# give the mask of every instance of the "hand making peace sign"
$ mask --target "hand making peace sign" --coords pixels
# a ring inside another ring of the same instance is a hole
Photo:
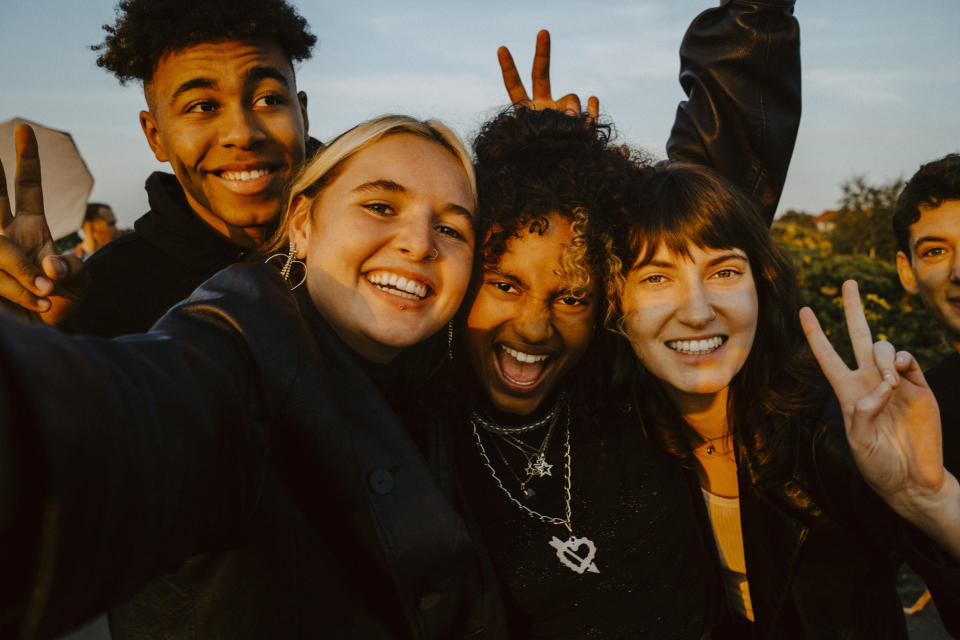
[[[857,369],[850,370],[837,353],[824,333],[811,309],[805,308],[800,311],[801,324],[812,351],[841,404],[848,441],[856,463],[864,479],[897,513],[918,525],[946,548],[960,557],[960,529],[945,522],[956,524],[960,509],[960,488],[956,479],[943,466],[940,416],[937,403],[915,359],[906,351],[896,352],[888,341],[874,342],[862,308],[856,281],[846,281],[843,286],[843,302],[847,326],[857,364]]]
[[[552,98],[549,72],[550,64],[550,33],[546,30],[538,31],[535,53],[531,75],[533,99],[529,98],[518,73],[513,59],[507,47],[501,46],[498,50],[498,57],[506,90],[512,103],[521,105],[531,109],[552,109],[577,115],[581,114],[581,102],[578,95],[571,93],[557,99]],[[599,102],[597,97],[591,95],[587,104],[587,114],[595,120],[599,114]]]
[[[40,162],[37,144],[33,130],[28,125],[20,124],[15,131],[15,141],[17,161],[15,179],[15,215],[12,209],[2,165],[0,165],[0,297],[7,300],[2,304],[8,311],[50,324],[59,324],[78,299],[78,293],[86,286],[88,278],[81,260],[75,256],[59,255],[50,234],[44,213]]]

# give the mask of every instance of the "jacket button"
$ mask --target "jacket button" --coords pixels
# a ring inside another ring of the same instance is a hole
[[[368,480],[369,486],[373,492],[379,495],[384,495],[389,494],[392,490],[394,482],[392,474],[388,471],[384,469],[377,469],[370,473]]]
[[[420,610],[425,612],[430,610],[437,606],[440,602],[442,597],[438,592],[428,592],[420,598],[418,605]]]

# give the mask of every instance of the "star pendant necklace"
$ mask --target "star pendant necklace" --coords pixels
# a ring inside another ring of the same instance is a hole
[[[528,507],[515,498],[503,484],[492,465],[480,438],[478,424],[483,428],[485,422],[475,410],[471,415],[471,423],[477,447],[483,462],[496,484],[511,503],[528,515],[544,523],[562,525],[567,529],[568,537],[565,541],[553,535],[548,544],[556,551],[556,555],[561,564],[581,575],[587,572],[600,573],[594,560],[596,556],[596,546],[590,538],[574,536],[572,528],[571,465],[570,412],[566,405],[565,398],[561,396],[557,405],[563,404],[567,412],[565,445],[564,452],[564,518],[553,517],[542,514]]]

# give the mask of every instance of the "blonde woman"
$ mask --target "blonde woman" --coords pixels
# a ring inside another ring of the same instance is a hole
[[[149,334],[108,341],[74,338],[0,318],[2,465],[0,516],[5,552],[0,635],[52,636],[121,601],[111,615],[113,637],[395,637],[454,637],[498,625],[473,542],[453,503],[428,466],[430,436],[404,426],[384,397],[402,397],[410,377],[401,353],[416,344],[425,349],[452,317],[467,289],[473,258],[476,191],[470,158],[455,135],[439,123],[390,116],[367,122],[342,135],[304,167],[292,183],[271,263],[236,265],[219,273],[163,318]],[[443,357],[447,333],[442,331],[436,356]]]

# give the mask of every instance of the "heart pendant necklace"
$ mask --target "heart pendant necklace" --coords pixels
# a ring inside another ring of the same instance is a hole
[[[568,539],[564,541],[554,535],[548,544],[556,551],[556,555],[561,564],[578,574],[599,572],[595,562],[596,546],[589,538],[573,536],[572,526],[570,416],[569,408],[564,397],[561,401],[567,411],[564,463],[564,518],[553,517],[542,514],[526,506],[516,499],[504,485],[494,469],[483,445],[478,430],[478,422],[483,426],[484,422],[474,410],[470,419],[476,444],[484,464],[499,488],[510,501],[528,515],[545,523],[562,525],[567,529]]]

